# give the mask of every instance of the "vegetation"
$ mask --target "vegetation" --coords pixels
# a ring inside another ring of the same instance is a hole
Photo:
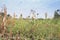
[[[10,24],[7,26],[9,31],[12,30],[14,35],[16,35],[17,32],[20,32],[21,39],[33,40],[32,39],[33,36],[34,40],[39,40],[37,39],[42,40],[41,38],[43,38],[45,40],[51,40],[49,39],[54,40],[60,40],[60,20],[57,20],[57,23],[56,20],[34,20],[36,21],[32,20],[33,21],[27,20],[15,20],[15,25],[12,26],[12,24]],[[32,36],[32,37],[31,38],[31,36]],[[51,37],[51,38],[50,39],[50,37]]]
[[[1,35],[0,35],[0,40],[60,40],[60,18],[57,19],[34,19],[33,17],[32,19],[27,19],[28,18],[24,19],[22,18],[22,14],[21,14],[21,17],[19,19],[15,18],[15,14],[14,14],[14,17],[12,19],[10,15],[7,16],[8,18],[6,19],[6,22],[5,21],[6,25],[4,25],[4,27],[6,27],[4,30],[1,29],[1,25],[0,25],[0,33]],[[0,24],[3,23],[1,22],[2,21],[2,16],[0,16]],[[45,16],[47,18],[47,13],[45,14]],[[34,13],[33,13],[34,14]],[[37,14],[38,15],[38,14]],[[30,16],[29,16],[30,17]],[[55,18],[56,18],[56,17]],[[3,27],[3,26],[2,27]]]
[[[40,19],[30,21],[32,20],[27,20],[21,19],[23,20],[19,19],[10,19],[7,21],[7,25],[6,23],[8,33],[12,30],[14,36],[16,36],[17,32],[19,33],[20,31],[20,39],[22,40],[26,39],[27,40],[34,40],[32,39],[37,40],[60,40],[60,19],[57,19],[57,21],[53,19],[42,20]]]
[[[60,18],[60,10],[58,8],[54,13],[54,18],[57,19],[55,18]]]

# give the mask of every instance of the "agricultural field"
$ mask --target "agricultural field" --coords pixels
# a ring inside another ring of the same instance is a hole
[[[0,0],[0,40],[60,40],[60,0]]]
[[[7,27],[6,31],[7,29],[7,33],[13,32],[10,34],[14,36],[11,37],[19,37],[20,39],[18,40],[60,40],[60,19],[17,19],[11,18],[13,19],[8,19],[5,26]],[[9,35],[8,37],[10,37]],[[1,37],[0,36],[0,38],[1,38]],[[2,38],[3,38],[3,37],[2,36]],[[6,40],[7,40],[7,39],[6,38]],[[17,39],[16,38],[16,40],[17,40]]]
[[[39,15],[38,13],[36,16],[34,10],[31,10],[32,14],[32,17],[30,18],[31,15],[25,18],[21,17],[24,15],[21,14],[19,18],[16,18],[15,12],[13,16],[13,18],[11,15],[7,14],[7,10],[8,9],[4,8],[4,12],[0,12],[0,40],[60,40],[60,15],[58,14],[59,10],[58,9],[54,12],[54,16],[51,20],[50,17],[48,20],[47,16],[48,16],[46,12],[45,15],[45,19],[41,18],[39,18],[35,17]],[[37,19],[36,20],[36,18],[37,18]]]

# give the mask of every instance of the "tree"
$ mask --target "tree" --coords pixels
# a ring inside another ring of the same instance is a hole
[[[32,17],[32,19],[35,19],[36,17],[35,12],[36,14],[36,11],[31,9]]]
[[[0,14],[3,18],[4,17],[4,13],[2,12],[0,12]]]
[[[20,16],[22,19],[22,14]]]
[[[54,13],[54,19],[59,18],[60,18],[60,10],[58,8]]]
[[[24,15],[20,14],[20,19],[24,19],[21,17]]]
[[[45,13],[45,19],[47,19],[47,13]]]
[[[37,19],[39,14],[40,13],[37,13]]]

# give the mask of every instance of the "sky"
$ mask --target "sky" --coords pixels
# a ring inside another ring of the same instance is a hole
[[[49,18],[53,18],[54,14],[54,12],[56,9],[60,9],[60,0],[0,0],[0,11],[3,7],[3,4],[5,4],[7,8],[7,13],[13,16],[14,13],[17,13],[15,14],[19,16],[16,17],[19,17],[22,12],[23,16],[23,17],[27,17],[27,16],[31,15],[31,9],[35,10],[37,12],[35,14],[39,13],[38,18],[45,18],[45,13],[47,13],[48,17]]]

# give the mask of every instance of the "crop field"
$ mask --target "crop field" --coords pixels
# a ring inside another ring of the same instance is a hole
[[[5,40],[5,39],[2,38],[6,38],[6,40],[8,39],[9,40],[10,39],[10,37],[14,37],[14,39],[11,39],[11,40],[18,40],[18,37],[19,37],[19,40],[60,40],[60,19],[14,19],[13,17],[12,19],[8,19],[6,23],[6,27],[8,28],[6,29],[7,31],[5,32],[6,33],[6,35],[8,35],[8,36],[5,36],[5,37],[0,37],[1,40],[3,39],[3,40]],[[7,34],[8,33],[8,34]],[[9,35],[10,35],[10,36]],[[11,35],[12,35],[12,36]],[[16,39],[17,38],[17,39]]]
[[[60,0],[0,0],[0,40],[60,40]]]

